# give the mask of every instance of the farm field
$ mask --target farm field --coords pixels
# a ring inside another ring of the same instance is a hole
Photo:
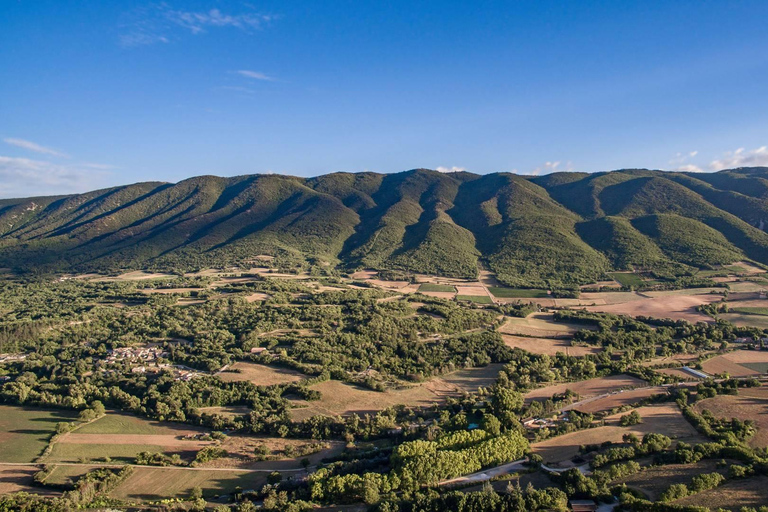
[[[96,420],[81,427],[76,430],[77,435],[90,434],[114,434],[125,435],[129,434],[142,435],[163,435],[180,436],[205,432],[204,429],[185,424],[173,423],[166,423],[117,412],[108,412],[107,414]]]
[[[739,395],[720,395],[700,401],[694,406],[697,411],[709,410],[715,416],[729,419],[736,418],[743,420],[749,419],[755,422],[757,433],[750,439],[749,444],[754,447],[768,447],[768,386],[757,388],[745,388],[740,390]]]
[[[251,472],[247,471],[186,468],[158,468],[136,467],[131,474],[110,493],[111,497],[128,500],[156,500],[170,497],[187,498],[194,487],[201,487],[206,497],[231,493],[239,487],[244,490],[257,489],[266,482],[267,472]]]
[[[456,291],[455,287],[450,285],[445,285],[428,283],[420,284],[418,291],[421,292],[436,292],[451,293],[455,293]]]
[[[602,377],[590,379],[582,381],[562,383],[547,385],[530,391],[524,395],[526,400],[546,400],[554,395],[563,393],[568,389],[578,394],[581,400],[613,392],[622,389],[636,388],[646,386],[645,381],[626,375],[615,375],[617,376]]]
[[[641,276],[635,273],[631,272],[612,272],[607,274],[620,284],[625,287],[637,287],[642,286],[646,283]]]
[[[501,287],[496,286],[494,287],[488,287],[489,292],[495,297],[500,298],[549,298],[548,290],[538,289],[520,289]]]
[[[610,313],[619,315],[640,316],[645,316],[657,318],[670,318],[674,320],[686,320],[694,323],[699,322],[713,322],[712,318],[696,310],[697,306],[719,301],[722,297],[719,295],[707,293],[693,293],[698,290],[685,291],[685,294],[681,294],[666,292],[644,292],[640,298],[634,298],[629,301],[610,304],[591,306],[585,308],[590,311]]]
[[[744,327],[746,326],[764,329],[768,328],[768,316],[749,314],[734,312],[719,314],[718,318],[725,320],[737,326]]]
[[[290,410],[293,421],[301,421],[316,415],[333,416],[341,415],[371,413],[391,406],[403,404],[413,407],[422,407],[442,402],[446,397],[459,394],[465,391],[475,391],[478,387],[492,385],[502,365],[492,364],[485,367],[462,370],[404,389],[377,392],[335,380],[331,380],[315,384],[310,388],[321,392],[322,398],[316,401],[297,400],[293,403],[299,407]]]
[[[58,493],[49,489],[33,486],[34,481],[33,477],[41,468],[33,465],[28,466],[16,465],[5,465],[0,462],[0,495],[17,492],[26,492],[47,495],[54,495]]]
[[[722,508],[729,510],[736,511],[744,507],[759,507],[768,503],[768,477],[762,475],[740,480],[733,480],[715,488],[674,501],[674,505],[707,507],[711,509]]]
[[[753,315],[768,316],[768,307],[745,307],[736,307],[732,309],[732,311],[749,315]]]
[[[619,392],[605,397],[598,398],[584,402],[574,406],[572,405],[564,407],[563,410],[568,410],[573,409],[583,413],[596,413],[611,410],[618,407],[634,404],[652,396],[667,393],[667,389],[661,386],[656,386]]]
[[[655,370],[656,372],[679,378],[685,381],[694,381],[699,379],[699,377],[685,371],[681,368],[662,368]]]
[[[737,377],[756,376],[766,372],[768,369],[768,351],[744,350],[737,350],[716,356],[707,360],[702,363],[702,367],[705,372],[713,374],[718,374],[724,372],[728,372],[730,376]]]
[[[623,434],[633,433],[640,437],[651,432],[662,432],[672,438],[688,442],[700,442],[704,440],[684,417],[676,405],[668,404],[659,404],[642,407],[636,409],[642,418],[642,423],[624,428],[618,425],[619,418],[627,412],[618,414],[606,418],[606,426],[598,427],[579,431],[545,440],[531,446],[532,450],[542,456],[547,463],[561,463],[569,461],[578,454],[581,445],[600,444],[606,441],[621,443]]]
[[[295,382],[307,378],[304,374],[290,369],[247,362],[238,362],[229,367],[234,370],[240,370],[236,372],[227,371],[217,374],[224,382],[249,381],[256,385],[267,386]]]
[[[199,467],[212,468],[236,468],[241,469],[290,471],[303,468],[301,460],[306,457],[312,466],[318,464],[325,458],[337,455],[344,450],[344,443],[337,441],[320,441],[304,439],[290,439],[275,437],[236,435],[227,437],[220,446],[227,451],[227,456],[204,463]],[[254,457],[256,447],[267,447],[269,460],[259,461]],[[305,449],[308,454],[299,456],[286,456],[286,450],[294,450],[298,453]],[[315,453],[309,453],[314,445],[320,445]]]
[[[57,423],[74,421],[78,415],[72,411],[58,410],[52,410],[0,405],[0,454],[0,462],[32,462],[44,451],[50,439],[54,435]]]
[[[500,332],[507,334],[513,334],[536,337],[547,338],[570,337],[577,331],[589,327],[581,325],[555,322],[552,313],[537,312],[531,314],[524,318],[510,317],[500,329]]]
[[[456,295],[456,299],[460,301],[465,301],[472,302],[480,304],[492,304],[493,300],[489,296],[485,295]]]
[[[726,468],[718,468],[716,462],[712,460],[704,460],[690,464],[669,464],[646,467],[640,472],[618,480],[611,484],[619,484],[624,483],[630,487],[642,491],[648,499],[653,501],[672,484],[688,484],[694,476],[705,473],[718,472],[724,475],[728,474]]]
[[[569,340],[561,338],[544,338],[517,336],[508,334],[502,334],[502,338],[505,344],[512,348],[519,348],[533,353],[540,354],[554,355],[559,352],[574,356],[582,356],[599,352],[598,348],[586,346],[572,346]]]

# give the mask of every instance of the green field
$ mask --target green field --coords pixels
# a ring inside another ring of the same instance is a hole
[[[69,487],[77,480],[93,468],[92,466],[87,466],[83,465],[79,466],[69,466],[59,465],[54,467],[51,472],[45,480],[45,485],[62,486]]]
[[[419,286],[419,291],[424,292],[438,292],[455,293],[456,291],[455,286],[426,283]]]
[[[491,294],[498,298],[546,298],[549,296],[547,290],[539,289],[520,289],[501,287],[487,287]]]
[[[165,424],[157,421],[145,419],[125,414],[115,413],[109,413],[95,421],[85,425],[77,430],[77,434],[137,434],[154,435],[173,434],[177,433],[174,428],[173,424]],[[186,425],[178,425],[185,430],[192,428]]]
[[[744,314],[753,315],[768,316],[768,307],[735,307],[731,311]]]
[[[42,453],[55,432],[56,424],[60,422],[68,422],[76,419],[77,414],[72,411],[36,409],[12,406],[0,406],[0,458],[1,462],[31,462]]]
[[[625,287],[637,287],[642,286],[646,284],[640,275],[633,273],[612,272],[607,274],[613,279]]]
[[[266,481],[266,473],[183,469],[155,468],[142,468],[135,468],[131,475],[114,489],[109,495],[115,498],[133,500],[154,500],[171,497],[186,498],[194,487],[200,487],[206,497],[231,493],[238,487],[245,490],[260,488]]]
[[[492,304],[493,302],[491,298],[485,295],[478,296],[470,295],[456,295],[456,299],[460,301],[467,301],[482,304]]]
[[[54,445],[50,454],[46,456],[45,462],[78,462],[81,458],[88,462],[104,462],[104,457],[110,457],[113,462],[130,463],[134,462],[137,454],[143,451],[156,452],[164,452],[163,447],[152,445],[122,444],[99,444],[63,443],[59,442]]]
[[[768,362],[755,362],[751,363],[739,363],[740,365],[761,373],[768,373]]]

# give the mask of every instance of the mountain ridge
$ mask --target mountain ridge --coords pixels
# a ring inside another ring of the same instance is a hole
[[[261,254],[276,256],[282,266],[320,265],[326,267],[383,269],[474,278],[479,264],[487,265],[506,285],[557,288],[570,288],[598,280],[611,270],[652,269],[661,277],[674,277],[743,259],[768,265],[768,234],[763,230],[768,219],[768,167],[731,169],[709,174],[631,169],[594,173],[557,173],[541,176],[522,176],[510,173],[474,174],[466,172],[444,173],[421,168],[397,173],[333,173],[310,178],[270,174],[229,177],[197,176],[176,183],[146,182],[69,195],[0,200],[0,267],[40,272],[112,271],[124,269],[192,270],[209,266],[243,264]]]

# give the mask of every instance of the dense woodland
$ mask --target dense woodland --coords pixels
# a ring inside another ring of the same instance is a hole
[[[284,269],[337,267],[346,270],[371,268],[475,278],[479,261],[485,264],[507,285],[563,290],[599,280],[607,270],[646,270],[659,284],[690,283],[699,268],[710,268],[746,259],[768,265],[768,235],[762,229],[768,216],[768,168],[744,168],[711,173],[691,173],[633,170],[596,173],[558,173],[537,177],[500,173],[481,176],[463,172],[446,174],[422,169],[392,174],[338,173],[306,179],[272,174],[224,178],[202,176],[175,183],[142,183],[71,196],[0,200],[0,266],[28,272],[152,269],[177,272],[224,265],[248,265],[256,254],[275,256],[275,264]]]

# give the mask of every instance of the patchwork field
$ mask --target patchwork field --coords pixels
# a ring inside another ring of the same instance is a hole
[[[732,480],[718,487],[674,501],[675,505],[707,507],[711,509],[722,508],[733,511],[740,510],[744,507],[759,507],[768,503],[768,477],[761,475],[742,480]]]
[[[446,397],[456,395],[466,391],[476,391],[478,387],[492,385],[502,365],[492,364],[485,367],[462,370],[403,389],[380,392],[370,390],[339,381],[331,380],[316,384],[310,387],[322,393],[322,399],[315,401],[294,400],[296,407],[290,411],[294,421],[301,421],[316,415],[330,416],[371,413],[389,407],[402,404],[414,407],[422,407],[442,402]]]
[[[427,283],[419,285],[419,292],[436,292],[451,293],[455,293],[456,291],[455,287],[451,285],[444,285],[438,284]]]
[[[539,312],[531,314],[524,318],[510,317],[500,329],[501,333],[546,338],[570,337],[577,331],[588,327],[588,326],[573,324],[554,322],[552,313]]]
[[[737,350],[716,356],[703,362],[702,367],[705,372],[712,374],[718,374],[726,372],[733,377],[739,377],[756,376],[768,372],[768,351],[744,350]]]
[[[555,394],[562,394],[568,389],[578,394],[581,400],[625,389],[635,388],[646,386],[645,381],[626,375],[618,375],[614,376],[595,378],[582,381],[564,383],[545,386],[532,390],[524,395],[526,400],[545,400],[552,397]]]
[[[496,298],[549,298],[548,290],[538,289],[518,289],[502,287],[488,287],[489,292]]]
[[[205,497],[233,493],[238,486],[244,490],[257,489],[264,484],[268,473],[264,472],[259,473],[232,469],[223,470],[188,468],[156,468],[136,467],[130,476],[121,483],[110,493],[111,497],[128,500],[157,500],[170,497],[186,498],[195,487],[203,489]]]
[[[512,348],[519,348],[534,353],[541,354],[554,355],[559,352],[574,356],[582,356],[599,352],[598,348],[586,346],[572,346],[569,340],[561,338],[545,338],[517,336],[508,334],[502,334],[502,338],[505,344]]]
[[[266,386],[295,382],[307,378],[304,374],[290,369],[247,362],[237,362],[229,368],[240,371],[236,372],[225,371],[218,374],[219,378],[226,382],[241,381],[249,381],[257,385]]]
[[[728,418],[737,418],[741,420],[750,420],[754,421],[758,431],[748,444],[755,447],[768,447],[768,387],[759,387],[741,389],[738,396],[728,395],[721,395],[703,400],[695,405],[695,409],[700,412],[706,409],[717,417]]]
[[[683,416],[677,406],[672,404],[657,404],[636,409],[642,417],[642,423],[628,427],[622,427],[618,425],[620,416],[628,413],[617,414],[606,418],[607,425],[575,432],[550,439],[532,445],[532,450],[542,456],[547,463],[561,463],[569,461],[578,454],[580,445],[600,444],[606,441],[621,443],[623,434],[633,433],[640,437],[651,432],[662,432],[672,438],[688,442],[702,442],[703,439]]]
[[[78,415],[72,411],[58,410],[50,410],[0,405],[0,457],[0,462],[31,462],[43,452],[52,436],[54,435],[57,423],[74,421]]]

